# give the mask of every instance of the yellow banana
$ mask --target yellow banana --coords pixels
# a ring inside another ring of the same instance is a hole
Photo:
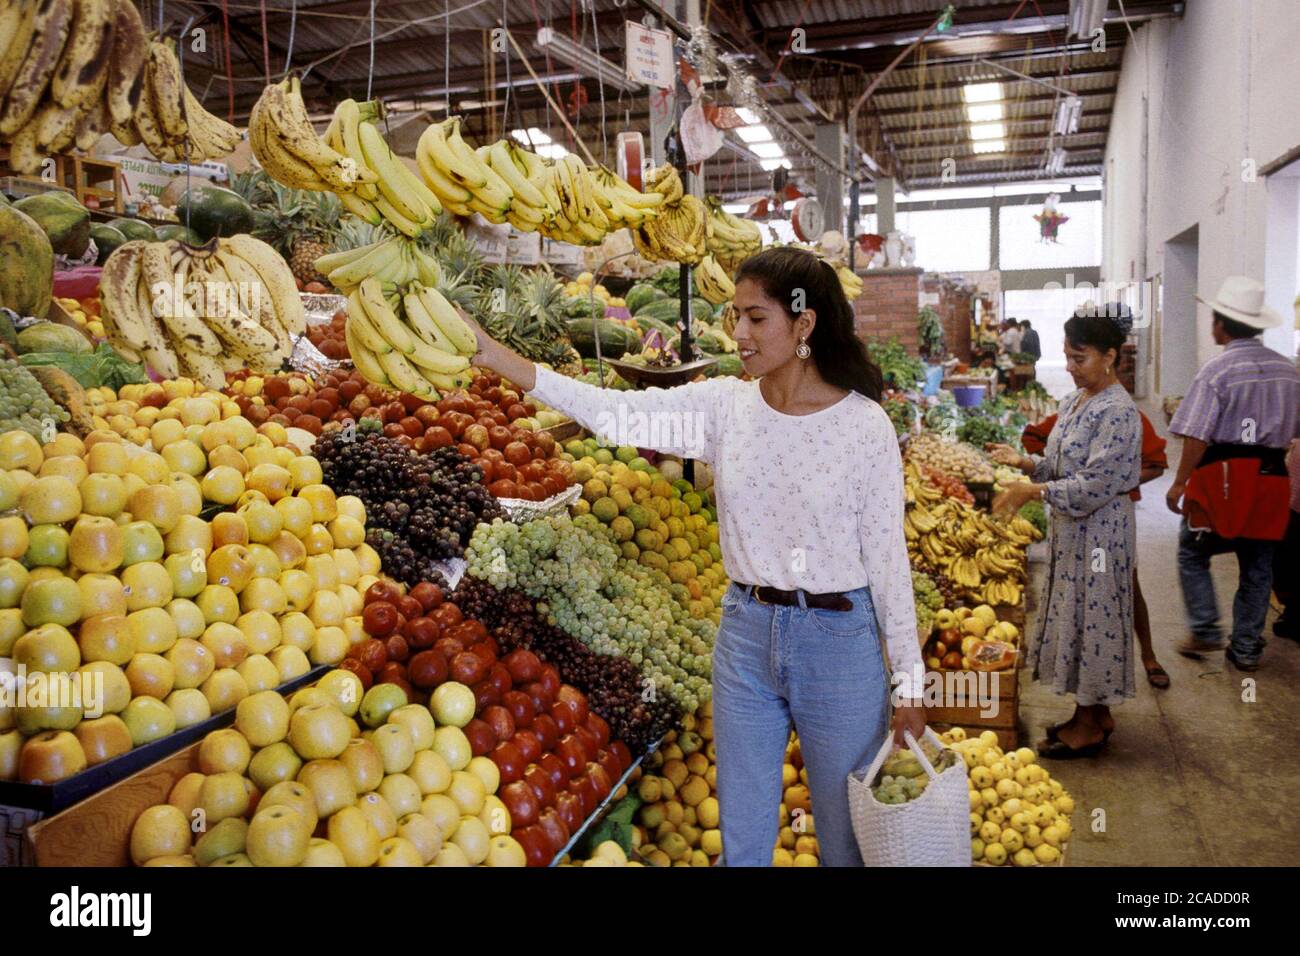
[[[360,301],[364,305],[367,317],[378,333],[395,349],[405,354],[413,352],[415,348],[413,337],[385,300],[379,281],[371,277],[362,281],[357,291]]]

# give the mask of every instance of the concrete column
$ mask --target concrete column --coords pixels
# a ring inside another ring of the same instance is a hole
[[[876,196],[876,215],[877,219],[876,232],[881,235],[886,235],[895,229],[895,179],[891,177],[880,177],[875,180]]]
[[[824,168],[821,164],[817,164],[815,178],[816,193],[824,211],[825,230],[845,231],[844,184],[839,173]],[[817,125],[815,129],[815,145],[822,153],[843,165],[845,141],[843,125],[826,123]]]

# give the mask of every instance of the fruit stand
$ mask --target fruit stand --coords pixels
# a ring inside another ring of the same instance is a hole
[[[176,223],[90,214],[121,206],[88,175],[90,146],[105,132],[168,163],[195,163],[232,154],[244,132],[207,111],[189,89],[174,40],[149,33],[129,2],[107,30],[104,1],[78,0],[75,25],[37,30],[53,12],[5,14],[26,41],[68,34],[68,57],[84,59],[87,23],[100,22],[112,54],[71,106],[65,78],[15,87],[0,116],[10,166],[29,177],[50,157],[75,188],[0,202],[0,229],[16,256],[0,272],[0,677],[7,694],[0,703],[0,822],[13,835],[2,862],[89,866],[588,865],[713,866],[722,852],[711,707],[711,656],[727,587],[710,469],[635,448],[610,446],[496,374],[471,367],[478,343],[465,315],[527,359],[608,390],[743,375],[731,305],[737,267],[765,241],[757,223],[692,190],[683,165],[638,163],[620,175],[585,151],[546,155],[519,137],[472,136],[460,116],[420,120],[399,157],[382,100],[333,102],[318,130],[294,72],[260,90],[246,121],[251,163],[225,188],[182,174],[159,192]],[[895,342],[868,343],[891,387],[885,405],[906,443],[906,527],[923,648],[932,672],[993,679],[996,708],[935,706],[953,750],[995,773],[999,800],[1004,776],[1017,777],[1017,682],[1027,547],[1042,531],[1029,517],[995,520],[970,490],[1005,479],[980,450],[1010,419],[993,397],[976,411],[919,399],[920,363]],[[797,736],[786,747],[775,865],[812,867],[819,859],[808,781]],[[511,233],[560,244],[593,271],[508,261],[483,236]],[[95,295],[53,296],[58,267],[91,260]],[[830,263],[850,300],[863,289],[828,232],[825,243],[801,243]],[[1031,771],[1028,786],[1040,810],[1061,794]],[[601,281],[610,260],[621,259],[622,279]],[[975,829],[999,820],[990,804]]]

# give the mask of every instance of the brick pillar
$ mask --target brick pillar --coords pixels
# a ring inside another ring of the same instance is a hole
[[[859,273],[863,281],[863,292],[854,303],[856,332],[862,339],[887,341],[895,337],[913,354],[919,353],[919,337],[916,321],[923,285],[923,269],[869,269]]]

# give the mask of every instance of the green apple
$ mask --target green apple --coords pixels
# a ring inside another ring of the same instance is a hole
[[[21,610],[16,607],[0,610],[0,658],[6,658],[11,656],[15,642],[26,633],[27,629],[22,621]]]
[[[381,683],[373,686],[365,693],[360,706],[360,716],[365,725],[371,728],[378,728],[386,723],[390,714],[398,708],[407,705],[406,693],[402,688],[394,684]],[[471,706],[473,702],[473,695],[471,691]]]
[[[453,681],[448,681],[438,686],[431,697],[430,707],[439,727],[446,726],[461,728],[465,726],[473,719],[476,705],[474,693],[466,685]]]
[[[146,521],[132,521],[121,528],[123,551],[122,566],[128,566],[143,562],[157,562],[162,559],[164,552],[164,544],[163,539],[156,526]]]
[[[428,708],[418,704],[408,704],[397,708],[389,714],[387,722],[403,724],[410,731],[415,752],[432,748],[436,727],[434,719]]]
[[[81,616],[82,604],[81,590],[71,578],[61,576],[32,581],[23,593],[21,603],[24,623],[31,627],[49,624],[68,626],[77,623]]]
[[[206,565],[201,556],[188,553],[169,554],[163,562],[167,572],[172,579],[174,597],[188,599],[198,596],[207,585]]]
[[[82,707],[64,706],[24,706],[15,708],[15,713],[17,729],[26,736],[33,736],[43,731],[52,730],[70,731],[81,722],[83,715]],[[27,693],[32,694],[31,685],[29,681]]]
[[[162,738],[174,732],[176,728],[176,718],[173,712],[162,700],[148,696],[134,698],[121,713],[121,717],[131,734],[133,746],[137,747]]]
[[[209,866],[220,858],[242,853],[245,848],[248,825],[242,818],[230,817],[220,821],[206,831],[198,840],[194,848],[194,857],[199,866]]]
[[[62,526],[53,524],[44,524],[31,527],[28,536],[28,547],[23,560],[28,567],[64,567],[67,563],[69,534]]]
[[[28,582],[29,575],[27,570],[20,562],[13,558],[5,557],[0,560],[0,607],[5,609],[18,607],[22,596]]]

